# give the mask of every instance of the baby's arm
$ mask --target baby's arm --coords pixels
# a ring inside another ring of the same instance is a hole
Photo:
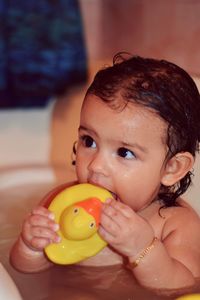
[[[151,225],[144,219],[127,206],[119,202],[113,200],[109,203],[105,204],[102,215],[100,233],[105,240],[122,255],[126,256],[130,264],[135,262],[142,253],[142,257],[139,261],[138,265],[132,268],[132,272],[140,284],[148,287],[160,289],[175,289],[194,285],[196,277],[200,276],[200,236],[199,238],[200,222],[198,216],[191,212],[186,208],[175,208],[177,213],[171,216],[166,223],[160,236],[153,242],[155,235],[154,231]]]
[[[54,197],[61,191],[70,184],[65,184],[58,187],[46,195],[39,206],[33,209],[31,213],[28,215],[23,224],[21,233],[11,250],[10,255],[10,260],[12,264],[16,269],[20,271],[29,273],[41,271],[49,268],[52,264],[45,255],[43,250],[49,243],[54,242],[59,242],[59,237],[56,232],[58,229],[58,224],[55,223],[53,214],[46,208]]]

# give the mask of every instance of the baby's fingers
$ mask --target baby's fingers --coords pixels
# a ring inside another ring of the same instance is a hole
[[[51,212],[46,208],[42,206],[39,206],[35,208],[34,207],[31,213],[31,215],[39,215],[43,216],[52,220],[54,220],[54,214]]]
[[[121,213],[124,217],[128,218],[132,218],[135,213],[134,212],[130,207],[123,203],[112,199],[107,199],[106,203],[108,207],[112,208],[113,211],[117,211]]]
[[[115,236],[117,236],[120,230],[120,226],[113,220],[112,216],[108,215],[103,212],[101,216],[101,227],[102,227],[108,232],[112,235]]]
[[[29,247],[33,249],[33,250],[42,251],[43,251],[44,248],[49,245],[49,241],[48,239],[44,239],[36,237],[34,237],[31,241],[31,242]]]
[[[51,229],[44,227],[36,226],[32,226],[28,223],[27,222],[21,234],[23,240],[27,246],[34,250],[42,250],[49,244],[53,242],[57,243],[58,242],[60,241],[60,238],[56,232],[51,230]]]
[[[24,223],[24,227],[29,226],[39,226],[44,227],[51,228],[51,230],[56,231],[59,229],[59,225],[56,223],[51,219],[46,216],[41,215],[37,214],[31,214],[31,215],[27,217],[26,221]]]
[[[43,207],[39,207],[35,209],[34,209],[31,214],[28,215],[23,224],[21,236],[25,244],[32,249],[37,250],[41,250],[45,247],[50,243],[53,242],[57,242],[59,241],[59,237],[57,233],[56,232],[59,228],[58,224],[57,224],[50,218],[49,217],[48,210],[41,208]]]
[[[48,244],[52,243],[56,243],[60,242],[60,237],[57,233],[52,231],[47,228],[44,228],[36,226],[32,228],[32,232],[33,236],[30,242],[31,246],[40,250],[44,249]]]
[[[99,231],[98,231],[101,237],[106,241],[107,241],[107,243],[111,244],[111,245],[116,242],[116,236],[112,233],[107,230],[102,226],[100,226],[99,229]]]

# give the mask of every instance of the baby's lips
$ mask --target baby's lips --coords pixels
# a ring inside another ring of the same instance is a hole
[[[110,193],[111,193],[113,198],[116,200],[118,200],[118,197],[116,193],[110,191]]]

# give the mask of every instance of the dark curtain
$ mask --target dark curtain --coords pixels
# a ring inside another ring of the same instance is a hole
[[[38,1],[34,0],[0,0],[0,108],[27,107],[45,106],[51,97],[63,93],[71,86],[85,81],[87,75],[86,56],[83,35],[83,30],[78,2],[75,0],[42,0]]]

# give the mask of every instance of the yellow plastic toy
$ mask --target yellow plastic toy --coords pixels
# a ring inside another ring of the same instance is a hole
[[[100,236],[97,231],[99,223],[102,203],[108,198],[113,198],[110,192],[100,187],[89,184],[79,184],[65,189],[56,196],[50,204],[48,209],[53,212],[55,216],[55,220],[60,226],[58,233],[61,237],[61,242],[48,245],[45,249],[46,254],[51,261],[58,264],[71,264],[79,262],[87,258],[95,255],[104,248],[107,244]]]
[[[200,294],[190,294],[186,295],[176,298],[176,300],[200,300]]]

